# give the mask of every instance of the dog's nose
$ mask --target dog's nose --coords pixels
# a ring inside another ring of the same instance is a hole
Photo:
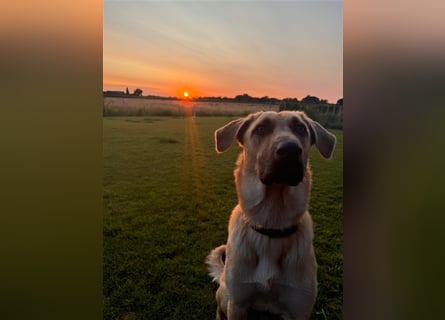
[[[286,141],[278,144],[276,151],[276,155],[278,159],[290,159],[297,158],[301,155],[302,151],[300,147],[299,147],[297,143],[290,141]]]

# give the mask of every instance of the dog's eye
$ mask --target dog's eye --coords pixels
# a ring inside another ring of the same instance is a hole
[[[254,134],[261,135],[265,135],[267,130],[266,131],[266,126],[262,125],[258,125],[253,131]]]
[[[304,124],[295,122],[294,121],[291,125],[291,128],[294,133],[301,136],[305,136],[307,134],[307,130]]]
[[[264,136],[268,134],[273,131],[273,125],[271,122],[267,121],[263,121],[263,122],[257,125],[252,132],[254,134],[260,136]]]
[[[268,119],[264,119],[264,120],[257,124],[254,129],[253,128],[252,134],[259,136],[263,136],[267,135],[273,131],[274,127],[274,126],[273,122]]]

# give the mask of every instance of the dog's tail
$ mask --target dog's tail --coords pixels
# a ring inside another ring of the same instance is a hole
[[[220,282],[220,277],[224,270],[225,259],[226,253],[226,245],[222,245],[218,247],[214,249],[213,249],[207,257],[206,262],[210,276],[211,276],[213,281],[219,284]]]

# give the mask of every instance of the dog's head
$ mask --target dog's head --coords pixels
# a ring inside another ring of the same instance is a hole
[[[330,159],[337,139],[317,122],[312,120],[300,111],[289,111],[275,112],[269,111],[267,112],[259,112],[233,121],[215,131],[216,152],[225,152],[237,140],[244,150],[245,164],[251,172],[254,172],[264,185],[279,184],[294,186],[298,185],[303,179],[306,169],[310,147],[315,145],[323,157]]]

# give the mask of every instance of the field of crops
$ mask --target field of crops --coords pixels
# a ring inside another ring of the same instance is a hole
[[[193,114],[200,116],[243,116],[259,110],[267,110],[278,111],[278,105],[270,104],[254,104],[227,102],[207,102],[183,100],[170,100],[139,98],[122,98],[104,97],[103,112],[105,116],[118,116],[122,115],[127,116],[181,116]]]

